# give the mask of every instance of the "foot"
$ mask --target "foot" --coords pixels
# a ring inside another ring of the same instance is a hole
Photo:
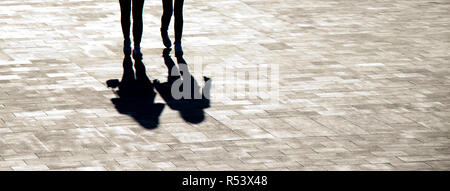
[[[140,48],[140,46],[135,46],[133,52],[133,58],[136,60],[142,60],[142,54]]]
[[[183,51],[182,48],[181,43],[174,43],[175,47],[175,53],[176,57],[178,57],[183,55]]]
[[[171,46],[171,41],[168,34],[167,30],[165,30],[161,29],[161,35],[163,42],[163,43],[166,48],[170,48]]]
[[[170,48],[165,48],[163,51],[163,57],[168,56],[170,56],[170,53],[172,49]]]
[[[123,51],[125,55],[126,56],[131,54],[131,41],[129,40],[124,40],[123,47]]]

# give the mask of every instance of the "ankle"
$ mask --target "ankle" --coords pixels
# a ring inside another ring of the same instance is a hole
[[[181,42],[175,42],[174,44],[176,51],[177,49],[181,50],[182,49]]]
[[[182,45],[181,47],[181,42],[176,42],[175,44],[174,42],[175,50],[176,55],[182,55],[183,54]]]
[[[131,46],[131,40],[129,39],[125,39],[124,42],[124,46]]]
[[[141,49],[139,45],[135,46],[134,47],[133,54],[137,54],[141,53]]]
[[[161,35],[163,42],[163,43],[166,48],[170,48],[171,46],[171,41],[168,34],[167,30],[165,30],[161,29]]]
[[[131,41],[128,39],[129,40],[125,39],[123,43],[123,49],[124,53],[129,54],[131,53]]]
[[[141,60],[142,60],[142,55],[141,50],[139,46],[135,46],[133,52],[132,57],[133,55],[133,57],[136,61]]]

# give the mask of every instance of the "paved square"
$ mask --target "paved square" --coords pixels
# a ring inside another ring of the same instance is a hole
[[[184,12],[185,22],[183,45],[190,71],[201,86],[205,85],[201,76],[212,78],[210,107],[195,111],[205,118],[199,123],[185,120],[193,113],[175,109],[177,105],[169,105],[158,92],[154,102],[144,106],[163,105],[157,121],[140,118],[114,104],[118,97],[105,83],[109,80],[122,78],[122,38],[118,0],[1,0],[0,8],[0,170],[450,170],[450,3],[446,0],[388,0],[372,1],[350,0],[343,1],[323,0],[229,0],[223,1],[185,0]],[[161,10],[161,0],[146,0],[144,11],[144,31],[142,44],[146,73],[150,80],[166,81],[168,71],[161,54],[163,45],[159,33]],[[275,90],[260,88],[260,82],[267,82]],[[256,81],[248,80],[254,72],[259,74]],[[169,32],[173,38],[173,19]],[[234,93],[228,94],[225,90],[231,87]],[[150,124],[158,126],[151,129],[144,128]]]

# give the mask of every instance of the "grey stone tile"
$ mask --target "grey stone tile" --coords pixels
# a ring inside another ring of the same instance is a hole
[[[38,0],[31,2],[11,0],[0,3],[0,41],[0,170],[247,170],[449,170],[450,85],[448,26],[450,16],[447,3],[442,0],[431,3],[416,1],[382,1],[378,2],[350,0],[346,3],[306,0],[299,4],[297,0],[225,1],[190,0],[185,3],[185,24],[183,40],[185,55],[191,71],[198,80],[205,75],[213,80],[212,94],[222,95],[223,99],[211,98],[211,107],[204,109],[204,121],[195,125],[185,121],[178,111],[171,109],[158,94],[154,102],[166,104],[156,129],[146,129],[131,116],[118,112],[110,99],[118,97],[104,83],[110,79],[120,79],[122,72],[122,38],[118,1],[85,1],[81,4],[77,0],[51,1]],[[158,35],[161,1],[152,1],[150,6],[145,6],[142,49],[149,79],[165,81],[167,72],[160,54],[163,46]],[[271,75],[263,70],[265,66],[277,66],[277,97],[271,95],[270,89],[257,86],[258,82],[272,81]],[[240,73],[261,73],[256,84],[240,76],[228,79],[223,75]],[[234,87],[234,95],[226,94],[221,84]],[[275,97],[275,105],[267,100]],[[207,6],[207,10],[197,8]],[[255,87],[257,91],[248,91]]]

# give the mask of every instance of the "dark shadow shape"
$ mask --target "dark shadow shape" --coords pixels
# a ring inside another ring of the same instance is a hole
[[[163,53],[164,62],[168,69],[168,77],[167,82],[161,83],[157,80],[154,80],[155,89],[157,90],[166,103],[171,109],[179,111],[181,117],[187,122],[195,124],[202,122],[205,118],[205,115],[203,109],[210,107],[210,99],[209,99],[211,84],[211,79],[207,77],[204,77],[205,87],[201,88],[195,79],[190,73],[186,62],[182,56],[178,56],[177,59],[179,69],[175,64],[169,54],[171,50],[166,48]]]
[[[154,86],[147,76],[145,66],[140,60],[135,62],[136,75],[134,74],[131,57],[128,56],[123,59],[123,68],[124,70],[121,82],[117,79],[112,79],[107,81],[107,86],[113,89],[118,98],[110,99],[119,113],[129,115],[142,126],[147,129],[155,129],[159,124],[159,118],[164,108],[164,104],[160,103],[154,103],[156,93],[154,90]]]

